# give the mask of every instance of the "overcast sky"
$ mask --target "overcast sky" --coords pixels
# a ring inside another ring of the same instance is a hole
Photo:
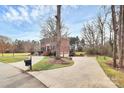
[[[13,39],[30,40],[39,40],[40,38],[40,32],[41,28],[40,26],[47,18],[51,16],[55,16],[56,14],[56,6],[21,6],[2,6],[1,4],[0,9],[0,35],[4,35],[9,37]],[[97,15],[101,6],[88,6],[84,5],[86,6],[62,6],[62,19],[65,24],[69,29],[70,36],[79,36],[80,38],[80,33],[82,25],[90,20]]]

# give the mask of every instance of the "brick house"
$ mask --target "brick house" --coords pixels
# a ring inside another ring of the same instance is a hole
[[[55,41],[55,39],[49,38],[45,38],[41,40],[40,39],[41,47],[41,51],[43,51],[43,53],[48,52],[55,53],[56,51],[56,45],[57,45]],[[61,56],[67,57],[68,55],[69,57],[69,48],[70,50],[69,46],[70,47],[69,43],[69,39],[67,38],[61,38],[61,43],[60,48]]]

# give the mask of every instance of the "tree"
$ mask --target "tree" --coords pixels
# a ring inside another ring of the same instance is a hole
[[[120,7],[120,18],[119,22],[120,20],[119,29],[120,27],[119,32],[119,38],[120,36],[119,41],[119,61],[120,67],[122,67],[124,62],[124,6],[122,4]]]
[[[103,55],[104,53],[104,48],[103,50],[104,46],[104,45],[106,41],[106,31],[107,33],[106,29],[106,25],[109,17],[108,18],[109,14],[110,10],[109,12],[109,6],[102,6],[101,9],[102,9],[100,13],[99,11],[99,13],[96,17],[94,21],[95,22],[93,22],[96,27],[96,29],[97,29],[99,33],[99,38],[100,36],[99,40],[100,38],[100,46],[99,44],[100,48],[100,54]]]
[[[93,48],[99,45],[100,43],[99,38],[100,40],[100,36],[99,31],[96,26],[96,24],[95,26],[93,22],[90,23],[88,23],[82,27],[82,37],[85,41],[85,45],[88,47]]]
[[[15,42],[12,42],[11,47],[11,51],[13,54],[14,57],[16,47]]]
[[[77,41],[76,37],[71,37],[69,38],[70,40],[70,45],[75,45],[76,41]]]
[[[100,37],[101,41],[101,45],[100,43],[101,51],[101,55],[103,55],[103,48],[105,41],[105,26],[107,18],[108,12],[106,12],[106,13],[102,15],[100,13],[97,17],[97,24],[98,30],[100,34],[101,39]]]
[[[41,34],[43,37],[44,38],[50,38],[56,36],[56,22],[54,18],[49,17],[44,24],[41,25],[42,31],[41,29]]]
[[[41,34],[42,38],[53,38],[55,41],[55,38],[57,34],[56,26],[56,22],[55,18],[49,17],[41,26]],[[61,22],[61,36],[64,37],[68,37],[69,33],[68,32],[68,27],[63,23],[65,22]]]
[[[12,44],[12,48],[11,48],[13,53],[17,52],[15,53],[20,52],[31,52],[29,53],[33,52],[36,52],[40,51],[40,45],[39,41],[31,40],[33,41],[27,40],[18,40],[16,39]]]
[[[78,36],[76,36],[76,42],[75,43],[77,47],[77,51],[78,49],[79,43],[80,41]]]
[[[72,51],[73,49],[74,51],[77,46],[77,50],[80,42],[80,38],[79,40],[78,36],[75,37],[69,37],[69,39]]]
[[[82,38],[80,42],[81,42],[81,44],[82,50],[84,48],[85,44],[85,40]]]
[[[57,39],[56,40],[57,44],[56,49],[56,58],[59,59],[60,59],[60,51],[61,37],[61,5],[57,5],[57,12],[56,21],[56,25]]]
[[[116,67],[117,63],[116,64],[117,52],[117,22],[116,17],[115,6],[113,5],[111,6],[112,16],[112,21],[114,34],[113,48],[113,66]]]
[[[112,22],[111,20],[109,24],[108,22],[109,34],[109,43],[111,47],[112,52],[113,50],[113,31]]]
[[[7,48],[8,43],[12,41],[11,40],[9,37],[3,36],[0,35],[0,51],[2,54],[3,57],[3,54]]]

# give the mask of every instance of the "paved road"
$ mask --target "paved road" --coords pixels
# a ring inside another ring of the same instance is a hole
[[[18,69],[10,65],[6,64],[0,62],[0,88],[41,88],[39,87],[44,88],[46,87],[38,80],[32,76],[26,73],[25,73]]]
[[[46,85],[49,87],[53,87],[55,88],[59,87],[64,88],[69,88],[67,87],[72,88],[85,88],[83,87],[88,88],[114,88],[116,87],[111,81],[105,74],[104,72],[97,62],[95,58],[96,57],[74,57],[73,59],[75,63],[73,66],[62,68],[51,70],[42,71],[34,72],[28,72],[33,75]]]

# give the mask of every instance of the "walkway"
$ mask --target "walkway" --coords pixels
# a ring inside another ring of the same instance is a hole
[[[29,67],[25,66],[24,60],[22,61],[13,63],[9,63],[9,64],[19,68],[23,70],[27,70],[28,68]],[[32,56],[32,65],[40,61],[43,57],[44,56]]]
[[[57,87],[66,88],[85,88],[83,87],[88,88],[112,88],[116,87],[105,74],[102,69],[96,61],[97,60],[93,57],[74,57],[73,59],[75,63],[73,66],[62,68],[51,70],[42,71],[34,72],[28,72],[37,78],[42,82],[48,87],[59,88]]]
[[[28,74],[23,72],[20,70],[10,65],[3,63],[0,62],[0,88],[45,88],[46,86],[39,81],[39,80]]]

